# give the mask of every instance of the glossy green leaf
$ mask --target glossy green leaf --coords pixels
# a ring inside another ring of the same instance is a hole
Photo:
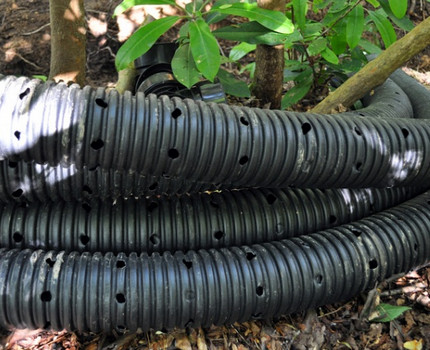
[[[231,49],[229,56],[230,60],[235,61],[236,61],[243,57],[250,52],[256,49],[256,45],[255,44],[251,44],[244,42],[242,42]]]
[[[306,95],[309,91],[311,87],[311,84],[298,84],[286,92],[286,94],[282,97],[281,104],[281,109],[285,109],[296,103],[306,96]]]
[[[404,17],[407,11],[408,1],[409,0],[389,0],[389,4],[390,8],[395,16],[400,19],[400,18]]]
[[[177,49],[171,62],[173,73],[176,79],[182,84],[188,88],[190,88],[200,80],[200,75],[195,64],[191,51],[190,44],[186,44],[181,46]]]
[[[256,3],[234,3],[232,4],[228,4],[222,5],[218,7],[213,7],[210,12],[215,11],[225,14],[239,16],[247,18],[256,21],[265,27],[280,33],[289,34],[294,31],[294,26],[290,19],[289,19],[283,14],[279,11],[274,11],[260,8]]]
[[[328,62],[332,64],[337,65],[339,62],[338,56],[330,49],[327,47],[321,52],[321,56]]]
[[[400,28],[406,31],[410,31],[414,28],[414,24],[413,23],[407,16],[403,16],[403,17],[399,19],[399,18],[395,16],[391,9],[390,4],[388,0],[380,0],[380,2],[381,6],[384,11],[389,17],[393,22],[395,24]]]
[[[297,23],[300,29],[304,29],[306,22],[306,16],[308,7],[307,6],[307,0],[293,0],[293,4],[294,14],[295,23]]]
[[[362,5],[358,5],[354,7],[347,17],[346,32],[346,40],[350,48],[353,48],[358,45],[358,43],[362,35],[364,27],[364,10]]]
[[[365,0],[375,8],[378,8],[380,6],[380,2],[377,0]]]
[[[372,319],[373,322],[388,322],[392,321],[400,316],[406,311],[411,309],[410,307],[402,306],[398,306],[382,303],[378,305],[376,309],[380,316]]]
[[[371,20],[375,23],[377,29],[381,36],[386,48],[396,41],[396,34],[392,25],[388,19],[378,11],[372,11],[374,12],[369,12],[369,16]]]
[[[205,16],[205,21],[209,24],[217,23],[218,22],[226,18],[229,15],[218,13],[220,12],[210,12],[209,14]],[[238,0],[217,0],[213,5],[213,7],[218,7],[225,4],[228,4],[236,2]]]
[[[227,94],[238,97],[250,97],[250,91],[248,85],[243,81],[239,80],[232,74],[221,68],[218,72],[217,76],[224,89]]]
[[[327,39],[323,37],[320,37],[310,43],[307,50],[309,55],[312,56],[314,56],[322,52],[327,46]]]
[[[195,62],[198,69],[205,77],[211,81],[213,81],[219,69],[220,63],[220,57],[218,44],[216,39],[211,32],[209,26],[202,18],[198,18],[197,20],[190,23],[189,28],[191,51]]]
[[[239,24],[240,25],[223,27],[214,31],[213,33],[216,37],[228,40],[239,41],[246,42],[250,44],[259,44],[274,45],[281,44],[292,41],[297,41],[301,39],[301,35],[296,31],[288,35],[274,32],[255,21],[252,21]]]
[[[333,28],[332,34],[328,37],[332,50],[338,55],[345,53],[347,45],[346,38],[346,24],[345,22],[341,22]]]
[[[141,5],[168,5],[175,6],[176,4],[174,0],[124,0],[116,7],[114,11],[113,16],[116,16],[122,13],[130,8],[134,6]]]
[[[149,50],[160,36],[173,26],[179,18],[179,16],[169,16],[154,21],[138,29],[120,48],[117,53],[115,62],[116,68],[118,71],[126,68],[130,63]]]
[[[360,39],[359,44],[359,46],[363,48],[367,53],[372,54],[378,54],[382,52],[382,49],[376,45],[364,39]]]
[[[312,8],[314,13],[317,13],[318,11],[323,9],[328,6],[331,2],[331,0],[313,0],[313,4]]]
[[[303,31],[303,35],[305,39],[306,40],[310,40],[314,38],[315,36],[319,36],[320,35],[323,28],[323,25],[320,23],[308,23],[304,29]]]

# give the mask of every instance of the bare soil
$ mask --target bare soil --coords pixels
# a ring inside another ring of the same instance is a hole
[[[136,334],[92,334],[45,330],[1,330],[0,349],[200,349],[390,349],[404,349],[405,343],[411,349],[430,349],[430,301],[429,296],[430,268],[424,267],[411,273],[375,287],[373,291],[359,296],[349,301],[283,317],[276,320],[247,322],[240,324],[199,329],[179,329],[168,332],[154,331]],[[49,0],[0,0],[0,72],[7,75],[48,76],[50,56]],[[115,54],[125,37],[144,20],[145,10],[124,16],[120,24],[111,15],[119,0],[88,0],[85,4],[87,12],[88,27],[87,62],[87,84],[94,86],[111,86],[117,81],[117,75],[114,65]],[[364,308],[370,301],[374,304],[380,301],[396,305],[406,305],[412,308],[396,320],[385,323],[371,322],[366,314],[372,315],[373,309],[368,310]],[[424,82],[430,82],[430,56],[425,52],[409,63],[409,69]],[[411,16],[417,22],[429,14],[427,8],[422,8],[424,2],[418,2]],[[167,34],[167,39],[174,36],[174,31]],[[228,52],[229,48],[227,43],[223,50]]]

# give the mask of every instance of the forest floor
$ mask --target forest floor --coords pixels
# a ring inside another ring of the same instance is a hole
[[[405,275],[381,284],[371,291],[346,302],[322,307],[306,312],[289,315],[276,320],[239,323],[233,325],[194,329],[178,329],[168,332],[154,331],[129,334],[105,333],[93,334],[46,330],[3,330],[0,339],[0,349],[200,349],[393,349],[430,349],[430,267],[424,267]],[[6,75],[47,76],[49,72],[50,53],[49,0],[0,0],[0,73]],[[86,0],[85,4],[87,12],[88,28],[87,63],[87,84],[94,86],[113,86],[117,79],[114,63],[115,54],[122,42],[143,20],[149,11],[168,11],[168,9],[142,8],[114,20],[111,15],[119,0]],[[391,322],[380,323],[370,321],[373,312],[364,307],[370,302],[380,302],[396,305],[410,306],[410,310]],[[430,85],[430,57],[426,52],[410,62],[407,71],[425,84]],[[421,2],[417,6],[414,20],[418,21],[429,15],[429,4]],[[167,41],[174,36],[174,32],[166,35]],[[223,49],[227,52],[230,48],[226,45]]]

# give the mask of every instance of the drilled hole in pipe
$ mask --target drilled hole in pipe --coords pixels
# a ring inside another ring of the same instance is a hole
[[[14,137],[15,136],[17,140],[21,140],[20,139],[21,132],[19,131],[15,131],[14,133]]]
[[[333,215],[330,215],[329,218],[329,223],[331,224],[335,224],[337,220],[337,217]]]
[[[104,141],[100,139],[95,139],[97,140],[92,141],[90,145],[92,149],[97,151],[98,150],[99,150],[104,147]]]
[[[249,122],[243,117],[240,117],[240,121],[243,125],[248,126],[249,126]]]
[[[83,192],[85,192],[90,195],[94,193],[93,192],[89,186],[88,185],[84,185],[82,189]]]
[[[358,127],[354,127],[354,132],[357,134],[355,135],[362,136],[362,132],[361,131]]]
[[[95,101],[96,104],[101,107],[104,108],[108,107],[108,105],[106,101],[105,101],[101,98],[96,98]]]
[[[409,134],[409,132],[406,128],[402,128],[401,130],[404,137],[405,138],[407,138]]]
[[[158,209],[158,203],[156,202],[151,202],[147,207],[147,211],[150,212],[154,211],[157,207]]]
[[[261,285],[257,286],[256,291],[257,296],[262,296],[264,292],[264,290],[263,286],[259,286]]]
[[[315,277],[315,281],[317,284],[321,284],[323,280],[323,276],[321,274],[317,274]]]
[[[216,231],[214,234],[215,239],[217,240],[221,240],[224,236],[224,232],[222,231]]]
[[[44,324],[43,329],[47,330],[51,328],[51,323],[52,322],[48,321]]]
[[[307,123],[303,123],[301,127],[302,129],[303,134],[306,135],[312,128],[312,126],[310,124],[306,122]]]
[[[362,232],[356,229],[351,229],[351,231],[356,237],[360,237],[362,233]]]
[[[242,156],[239,161],[239,164],[242,165],[246,164],[249,160],[249,157],[245,155],[246,156]]]
[[[266,199],[269,205],[270,203],[270,205],[273,204],[277,199],[277,197],[276,196],[272,194],[268,194],[266,197]]]
[[[17,168],[18,164],[18,162],[13,161],[9,160],[8,162],[8,166],[11,168]]]
[[[116,297],[116,301],[119,303],[125,303],[126,301],[125,295],[122,293],[117,293],[115,299]]]
[[[171,114],[172,118],[176,119],[177,118],[182,115],[182,111],[180,109],[176,108],[175,108],[172,112]]]
[[[23,192],[23,190],[19,188],[20,189],[18,189],[13,192],[12,191],[12,196],[16,198],[20,198],[18,197],[22,196]]]
[[[19,232],[14,232],[12,237],[14,241],[14,242],[19,243],[23,241],[23,235]]]
[[[90,237],[89,236],[85,234],[81,234],[79,238],[80,241],[82,245],[87,245],[89,243],[90,239]]]
[[[359,112],[358,115],[364,117],[365,117],[365,114],[361,112]]]
[[[362,163],[361,162],[357,162],[355,166],[355,170],[359,172],[361,171]]]
[[[123,260],[117,260],[116,264],[116,268],[119,269],[125,268],[126,266],[126,262]]]
[[[192,327],[194,323],[194,321],[192,318],[188,320],[184,326],[184,328]]]
[[[168,154],[169,158],[174,159],[178,158],[179,157],[179,153],[177,149],[173,148],[172,148],[168,150]]]
[[[27,89],[23,91],[23,92],[19,94],[19,97],[21,100],[30,93],[30,88],[27,88]]]
[[[370,269],[374,269],[378,267],[378,263],[376,259],[371,259],[369,262],[369,267]]]
[[[43,291],[41,294],[40,299],[41,297],[42,302],[50,302],[52,299],[52,295],[50,291]]]
[[[155,246],[156,246],[160,243],[160,239],[158,235],[156,234],[152,234],[149,239],[150,242]]]
[[[155,182],[149,186],[148,188],[151,192],[152,191],[156,190],[158,186],[158,182]]]
[[[193,264],[192,261],[184,259],[182,261],[187,268],[187,269],[191,269]]]
[[[55,264],[55,260],[50,259],[52,258],[47,258],[45,261],[47,264],[48,265],[51,267],[53,267]]]
[[[246,257],[248,261],[250,261],[254,259],[255,257],[256,259],[256,254],[254,252],[250,251],[249,251],[247,252],[246,253]]]

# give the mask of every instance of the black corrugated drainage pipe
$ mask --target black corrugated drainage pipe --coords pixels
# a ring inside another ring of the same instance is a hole
[[[0,214],[0,325],[4,327],[46,327],[96,331],[154,329],[229,323],[256,318],[269,318],[349,298],[387,277],[426,263],[430,260],[430,195],[426,193],[399,205],[419,192],[415,187],[387,188],[397,185],[427,188],[430,174],[430,127],[425,110],[420,109],[420,120],[415,119],[416,108],[402,88],[390,80],[363,101],[366,108],[337,115],[317,115],[234,107],[137,94],[120,96],[115,92],[42,83],[22,78],[0,77],[0,158],[0,199],[3,203]],[[285,189],[292,185],[315,189]],[[271,187],[267,188],[232,190],[241,187]],[[212,193],[186,194],[206,190]]]

